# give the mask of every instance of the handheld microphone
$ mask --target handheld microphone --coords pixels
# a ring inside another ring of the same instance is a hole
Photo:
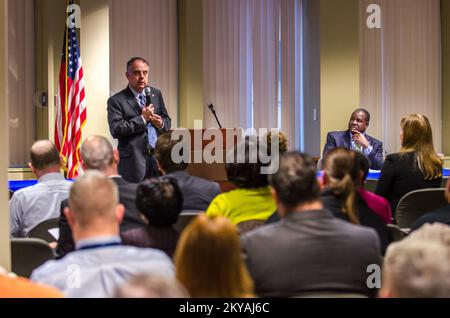
[[[151,88],[148,86],[147,85],[144,89],[144,93],[146,97],[146,106],[150,105],[151,103]]]

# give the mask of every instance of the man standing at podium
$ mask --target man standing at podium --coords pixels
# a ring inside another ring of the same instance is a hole
[[[127,67],[126,76],[129,83],[127,88],[109,98],[107,103],[108,119],[109,128],[112,136],[118,140],[118,147],[120,158],[118,169],[121,176],[129,182],[140,182],[146,178],[159,175],[154,155],[154,148],[159,135],[169,130],[171,126],[171,120],[167,112],[161,92],[158,89],[148,86],[148,80],[149,64],[145,59],[138,57],[134,57],[127,62]]]
[[[367,157],[370,163],[370,169],[381,170],[383,163],[383,146],[382,142],[370,136],[365,133],[370,121],[370,115],[367,110],[360,108],[354,111],[351,116],[348,125],[348,130],[342,131],[328,132],[327,139],[323,152],[323,158],[325,158],[329,151],[335,148],[345,148],[361,152]]]

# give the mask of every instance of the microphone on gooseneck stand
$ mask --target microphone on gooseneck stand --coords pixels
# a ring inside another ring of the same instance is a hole
[[[151,88],[148,86],[147,85],[144,89],[144,93],[146,97],[146,106],[150,105],[151,103]]]
[[[222,126],[217,116],[216,112],[212,103],[209,103],[208,106],[209,110],[211,111],[215,118],[219,126],[219,128],[222,128]]]

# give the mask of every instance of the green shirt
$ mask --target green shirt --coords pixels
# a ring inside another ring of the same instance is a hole
[[[218,195],[210,204],[206,212],[208,216],[221,215],[227,218],[235,224],[251,220],[260,220],[265,221],[277,210],[276,205],[272,197],[269,186],[264,188],[250,189],[237,189]]]

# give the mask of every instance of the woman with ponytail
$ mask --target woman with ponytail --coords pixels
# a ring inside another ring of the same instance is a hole
[[[384,255],[385,249],[391,240],[389,232],[387,227],[383,220],[368,206],[357,190],[357,185],[361,175],[359,160],[363,159],[353,151],[342,148],[338,148],[329,152],[325,159],[325,163],[322,180],[322,199],[324,207],[334,214],[337,217],[348,221],[352,223],[373,228],[377,233],[380,240],[381,253]]]
[[[360,224],[358,213],[355,204],[356,189],[354,181],[359,173],[358,169],[354,169],[354,157],[349,150],[342,148],[336,148],[328,153],[327,157],[325,159],[325,164],[323,174],[323,192],[322,197],[325,207],[332,211],[336,216],[347,220],[354,224]]]

